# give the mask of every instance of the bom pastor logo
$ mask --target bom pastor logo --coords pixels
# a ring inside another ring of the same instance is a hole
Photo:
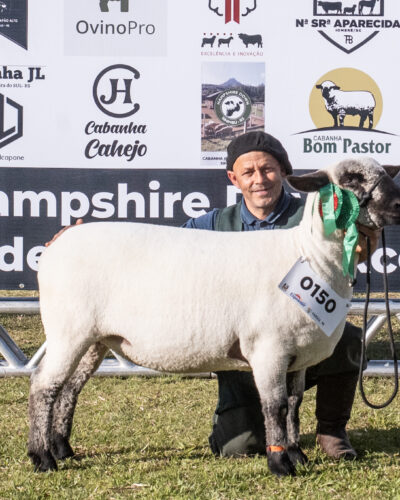
[[[384,6],[384,0],[313,0],[313,16],[308,18],[302,18],[296,19],[296,28],[310,28],[315,30],[329,42],[348,54],[358,49],[368,42],[378,34],[379,30],[388,29],[396,29],[400,28],[400,21],[397,19],[390,19],[385,17]]]
[[[309,137],[303,137],[303,153],[336,153],[341,152],[345,154],[375,154],[390,153],[392,143],[380,138],[376,138],[377,134],[386,136],[395,134],[376,129],[381,116],[383,108],[383,100],[381,92],[375,81],[366,73],[354,68],[338,68],[323,75],[313,84],[309,100],[309,108],[310,116],[316,128],[299,133]],[[360,133],[369,135],[365,140],[360,140]]]

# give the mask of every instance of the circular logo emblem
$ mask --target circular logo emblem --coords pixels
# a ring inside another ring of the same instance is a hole
[[[247,93],[239,89],[230,89],[219,94],[215,101],[215,111],[218,117],[223,123],[234,126],[240,125],[248,119],[251,113],[251,100]]]
[[[353,127],[367,130],[376,127],[382,114],[383,102],[380,90],[375,81],[368,75],[362,71],[352,68],[338,68],[321,76],[313,86],[309,100],[310,115],[317,128],[336,128],[341,126],[341,115],[343,127]],[[370,118],[372,122],[372,128],[369,123]]]
[[[101,111],[109,116],[117,118],[122,118],[130,116],[137,112],[140,108],[139,104],[133,102],[132,95],[132,81],[140,77],[140,73],[134,68],[130,66],[122,64],[116,64],[108,67],[101,71],[95,80],[93,87],[93,97],[97,106]]]

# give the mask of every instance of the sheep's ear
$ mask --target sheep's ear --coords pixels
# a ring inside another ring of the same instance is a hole
[[[400,170],[400,166],[396,166],[385,165],[381,166],[383,167],[388,175],[392,178],[396,177]]]
[[[333,88],[335,90],[340,90],[340,87],[335,85]]]
[[[321,89],[323,87],[319,84],[317,85],[316,86],[317,89]]]
[[[298,191],[309,192],[317,191],[318,190],[329,183],[331,182],[326,172],[322,171],[317,171],[312,173],[306,174],[299,176],[287,175],[286,179],[290,185]]]

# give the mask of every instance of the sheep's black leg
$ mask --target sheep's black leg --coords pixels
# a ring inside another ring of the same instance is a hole
[[[361,115],[360,113],[360,119],[359,128],[363,128],[365,120],[366,120],[366,115],[362,113]]]
[[[96,371],[108,349],[108,348],[100,343],[96,343],[90,347],[79,363],[78,367],[60,391],[54,406],[51,441],[51,449],[53,456],[57,459],[64,459],[74,455],[73,451],[69,443],[75,409],[79,395],[84,386],[91,376]]]
[[[30,426],[28,446],[28,454],[32,461],[36,471],[57,470],[57,465],[51,450],[51,436],[53,416],[53,409],[57,396],[65,382],[70,376],[78,364],[80,358],[86,348],[81,345],[76,347],[58,342],[57,345],[48,344],[45,356],[40,365],[32,375],[29,402],[29,412]]]
[[[265,420],[267,449],[267,458],[270,471],[277,476],[291,475],[295,475],[295,469],[290,459],[288,452],[288,446],[287,427],[286,423],[288,410],[288,403],[286,383],[286,375],[288,364],[288,360],[285,356],[281,360],[274,359],[269,362],[266,358],[265,353],[271,351],[270,347],[261,350],[257,345],[257,354],[251,362],[255,382],[260,395],[261,405]]]
[[[369,113],[368,115],[369,123],[369,129],[372,129],[373,125],[373,113]]]
[[[306,456],[301,449],[299,445],[299,428],[300,424],[299,417],[299,410],[303,397],[305,371],[299,371],[297,372],[292,372],[287,374],[288,407],[287,425],[288,443],[288,453],[292,463],[295,465],[298,463],[305,464],[308,460]]]
[[[332,116],[334,121],[334,125],[333,126],[337,128],[338,126],[337,113],[331,113],[331,117]]]

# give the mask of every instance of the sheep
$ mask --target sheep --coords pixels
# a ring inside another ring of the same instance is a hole
[[[263,48],[262,37],[261,35],[249,35],[241,33],[237,36],[240,38],[247,48],[249,44],[254,45],[258,44],[257,45],[258,48]]]
[[[224,105],[225,107],[225,112],[228,117],[230,117],[235,113],[239,112],[243,103],[242,101],[238,101],[228,100],[230,101],[225,101]]]
[[[202,39],[202,43],[201,47],[203,47],[208,44],[213,48],[213,45],[216,39],[216,35],[213,36],[209,38],[204,38]]]
[[[344,276],[341,267],[344,231],[338,229],[326,237],[318,208],[319,197],[316,191],[330,182],[353,192],[359,200],[370,191],[370,202],[359,210],[358,222],[368,227],[379,228],[389,224],[400,224],[400,189],[392,179],[400,167],[383,167],[370,157],[344,160],[324,170],[302,176],[287,176],[293,188],[309,192],[300,226],[286,230],[243,232],[200,231],[135,223],[103,222],[80,225],[68,230],[42,253],[38,274],[42,319],[47,339],[46,354],[32,376],[29,400],[30,425],[28,451],[36,471],[57,470],[56,460],[74,455],[69,441],[74,411],[79,393],[109,348],[140,365],[168,372],[188,372],[234,370],[252,370],[259,393],[266,426],[268,467],[277,476],[295,474],[295,465],[307,460],[299,445],[298,409],[302,399],[305,369],[331,355],[343,332],[345,317],[341,318],[330,336],[325,335],[315,322],[278,288],[279,283],[299,257],[305,257],[316,274],[344,299],[350,300],[352,292],[349,278]]]
[[[373,128],[373,115],[376,103],[373,94],[368,91],[342,91],[334,82],[326,80],[320,84],[316,85],[316,89],[321,89],[327,111],[331,114],[334,120],[334,127],[338,127],[338,122],[337,118],[339,115],[339,123],[342,128],[344,125],[344,119],[346,115],[360,115],[360,119],[359,128],[363,128],[364,122],[368,116],[369,122],[369,129]]]
[[[230,37],[225,39],[221,38],[218,39],[218,47],[219,47],[223,44],[230,46],[230,42],[234,39],[233,38],[231,35]]]
[[[363,14],[363,8],[366,7],[368,8],[369,6],[370,10],[369,15],[371,15],[375,7],[376,2],[380,0],[362,0],[359,2],[359,6],[358,11],[360,16],[361,15]]]
[[[354,15],[355,13],[355,11],[357,6],[355,3],[352,7],[348,7],[344,8],[343,14],[348,15],[346,14]]]
[[[341,13],[342,11],[342,2],[334,2],[322,1],[318,1],[318,6],[322,7],[325,13],[328,14],[330,10],[331,11],[335,11],[337,13]]]

